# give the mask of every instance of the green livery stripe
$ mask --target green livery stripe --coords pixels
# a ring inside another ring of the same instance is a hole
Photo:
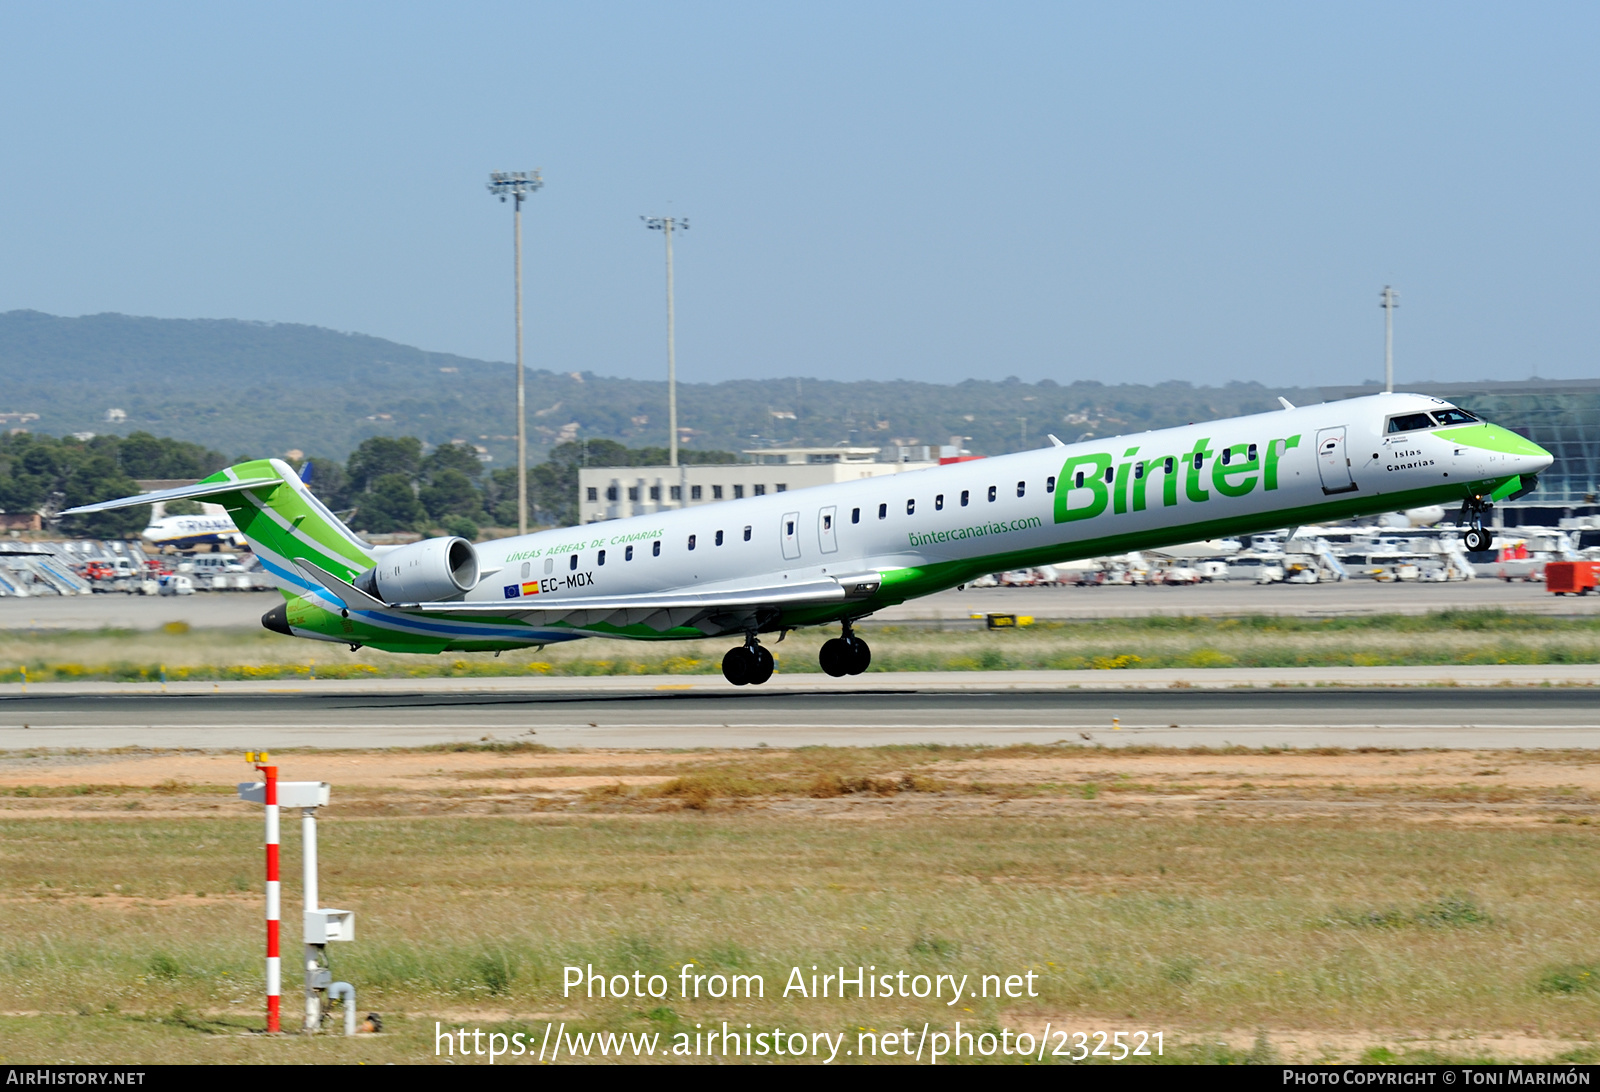
[[[1253,514],[1232,516],[1086,539],[1070,543],[1038,547],[886,571],[878,594],[870,601],[873,610],[958,585],[989,573],[1063,563],[1071,560],[1119,554],[1170,545],[1176,542],[1205,540],[1344,519],[1367,514],[1441,504],[1459,503],[1467,487],[1486,493],[1507,481],[1497,479],[1344,499],[1331,497],[1322,503]],[[855,613],[865,613],[855,604]]]
[[[1524,481],[1523,477],[1518,476],[1507,480],[1501,484],[1489,494],[1491,501],[1498,502],[1512,495],[1523,487]]]
[[[354,537],[332,523],[292,485],[284,485],[216,495],[242,534],[275,556],[280,565],[296,558],[308,558],[347,580],[371,567],[373,560]],[[234,466],[205,480],[209,483],[261,477],[282,477],[282,470],[271,460],[256,460]]]
[[[1549,452],[1527,439],[1511,431],[1496,425],[1485,423],[1455,428],[1440,429],[1434,434],[1462,446],[1519,456],[1550,457]]]

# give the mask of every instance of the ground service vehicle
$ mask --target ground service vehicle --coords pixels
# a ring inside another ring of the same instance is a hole
[[[1545,577],[1547,589],[1557,595],[1577,594],[1583,597],[1600,585],[1600,561],[1551,561],[1545,565]]]

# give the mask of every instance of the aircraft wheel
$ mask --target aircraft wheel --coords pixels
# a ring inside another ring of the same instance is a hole
[[[764,647],[758,645],[746,650],[752,665],[752,670],[747,680],[749,685],[760,685],[769,680],[774,673],[775,663],[772,653]]]
[[[737,687],[750,683],[757,667],[757,661],[744,646],[740,646],[729,650],[722,659],[722,671],[726,680]]]
[[[849,663],[849,674],[858,675],[866,671],[870,665],[872,657],[869,645],[862,639],[858,637],[852,637],[848,639],[851,656]]]
[[[1464,537],[1464,544],[1467,552],[1480,552],[1488,550],[1491,546],[1492,540],[1488,532],[1481,528],[1471,528]]]
[[[842,677],[851,673],[850,668],[853,657],[853,652],[849,644],[842,638],[834,638],[825,642],[819,653],[819,663],[825,673],[833,677]]]

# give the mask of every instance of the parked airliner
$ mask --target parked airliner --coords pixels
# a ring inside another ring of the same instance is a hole
[[[835,676],[864,672],[872,655],[852,624],[887,606],[963,584],[983,574],[1434,505],[1457,508],[1469,551],[1488,548],[1483,519],[1494,503],[1529,492],[1553,458],[1540,446],[1440,399],[1398,392],[1281,410],[1194,425],[1053,447],[899,474],[553,530],[475,545],[457,536],[377,548],[352,533],[279,459],[242,462],[192,486],[74,508],[62,515],[203,496],[223,504],[285,597],[262,621],[278,633],[398,652],[499,651],[596,636],[650,640],[741,636],[721,664],[729,683],[765,683],[775,664],[760,635],[837,622],[843,631],[819,652],[822,669]]]
[[[157,548],[171,546],[180,551],[191,551],[198,545],[213,544],[240,548],[247,543],[228,516],[202,514],[198,515],[173,515],[153,520],[140,535]]]

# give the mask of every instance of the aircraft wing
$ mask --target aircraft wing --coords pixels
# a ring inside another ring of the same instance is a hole
[[[618,627],[640,625],[661,632],[685,626],[698,628],[709,635],[734,631],[772,620],[783,608],[845,602],[869,598],[881,585],[881,574],[874,571],[808,581],[738,587],[699,592],[683,590],[620,596],[530,597],[504,601],[453,601],[384,604],[310,563],[297,558],[297,567],[354,610],[382,609],[413,613],[516,618],[535,624],[562,624],[582,628],[605,624]]]

